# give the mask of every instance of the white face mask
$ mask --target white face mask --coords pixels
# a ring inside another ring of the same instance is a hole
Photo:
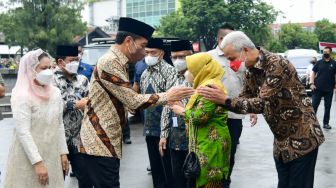
[[[71,62],[67,64],[66,64],[65,68],[67,71],[68,72],[71,74],[76,74],[79,66],[79,62],[77,61],[73,61]]]
[[[152,66],[156,65],[159,61],[159,56],[157,57],[153,57],[148,55],[145,57],[145,61],[148,66]]]
[[[176,59],[173,63],[175,68],[176,68],[179,72],[187,69],[186,61],[183,59]]]
[[[41,85],[46,85],[50,84],[51,81],[53,77],[53,73],[52,70],[48,69],[42,71],[38,73],[37,72],[36,79]]]

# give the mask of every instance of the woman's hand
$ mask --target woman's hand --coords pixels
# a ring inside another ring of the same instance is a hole
[[[49,184],[49,178],[47,169],[44,164],[43,161],[41,161],[35,164],[34,165],[35,172],[37,176],[38,180],[39,183],[44,186]]]
[[[62,168],[64,172],[65,175],[68,175],[69,169],[69,162],[67,157],[68,156],[64,154],[62,155],[61,156],[61,160]]]
[[[183,116],[185,115],[185,108],[179,105],[173,104],[175,105],[170,106],[170,107],[175,114]]]

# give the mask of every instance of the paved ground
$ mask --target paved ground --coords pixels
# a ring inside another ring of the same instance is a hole
[[[259,120],[256,127],[251,128],[247,120],[244,121],[244,129],[237,152],[237,157],[236,164],[232,176],[232,188],[276,188],[277,176],[272,155],[272,147],[273,137],[268,127],[263,118],[259,115]],[[123,146],[123,158],[121,162],[120,178],[121,184],[121,188],[152,188],[151,176],[147,174],[146,169],[149,162],[144,138],[142,135],[142,125],[138,124],[131,125],[132,133],[132,144]],[[336,103],[334,101],[331,112],[331,119],[330,123],[333,128],[332,130],[325,130],[326,142],[320,147],[316,169],[315,184],[315,188],[336,188]],[[0,181],[4,175],[6,160],[14,123],[12,119],[6,119],[0,122],[0,171],[2,171]],[[76,188],[76,180],[73,178],[66,178],[66,188]],[[321,108],[318,115],[319,120],[322,121],[323,103],[321,103]],[[0,183],[0,188],[2,187]]]

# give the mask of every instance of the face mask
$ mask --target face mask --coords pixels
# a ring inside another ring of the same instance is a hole
[[[50,84],[51,81],[53,77],[53,72],[49,69],[47,69],[42,71],[38,73],[37,72],[36,79],[41,85],[46,85]]]
[[[323,54],[323,56],[325,59],[329,59],[330,58],[330,54]]]
[[[71,74],[76,74],[79,66],[79,62],[77,61],[73,61],[71,62],[67,64],[66,64],[65,68],[67,71],[68,72]]]
[[[153,57],[148,55],[148,56],[145,57],[145,62],[148,66],[152,66],[156,65],[159,61],[159,56],[157,57]]]
[[[187,69],[186,61],[183,59],[176,59],[173,63],[175,68],[179,71],[179,72],[184,70]]]

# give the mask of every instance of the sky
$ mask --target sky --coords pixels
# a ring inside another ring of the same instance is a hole
[[[279,15],[275,23],[284,23],[293,22],[291,23],[304,22],[317,21],[326,18],[335,23],[336,23],[336,0],[261,0],[267,3],[273,5],[276,10],[282,11],[282,14]],[[310,2],[313,1],[313,7],[312,11],[313,13],[313,17],[311,20],[311,13]],[[8,0],[0,0],[1,2],[5,2]],[[87,15],[87,13],[83,12],[83,15]]]
[[[326,18],[335,23],[336,23],[336,0],[313,0],[313,7],[312,12],[313,17],[311,20],[311,11],[310,4],[311,0],[261,0],[274,6],[275,9],[284,12],[277,17],[276,23],[284,23],[293,22],[291,23],[304,22],[317,21]]]

